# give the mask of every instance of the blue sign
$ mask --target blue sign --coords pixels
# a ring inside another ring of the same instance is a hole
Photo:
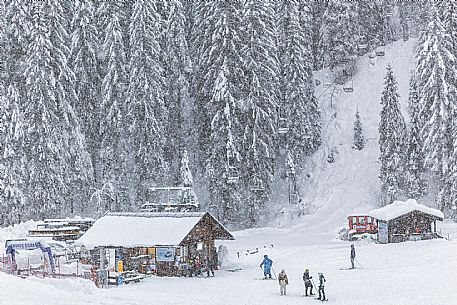
[[[122,275],[122,273],[119,273],[118,276],[117,281],[118,279],[117,284],[118,286],[122,285],[123,280]]]
[[[173,262],[174,260],[175,249],[172,247],[159,247],[161,248],[156,248],[156,261],[159,261],[164,262],[169,261]]]

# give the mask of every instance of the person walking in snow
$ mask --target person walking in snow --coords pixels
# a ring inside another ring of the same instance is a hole
[[[318,300],[325,301],[326,299],[325,292],[324,287],[325,289],[325,284],[326,280],[323,274],[324,273],[319,273],[319,284],[318,291],[319,295]]]
[[[205,255],[205,264],[207,276],[208,278],[210,274],[211,271],[211,273],[214,278],[214,272],[213,261],[207,257]]]
[[[351,244],[351,252],[350,256],[352,268],[353,270],[355,267],[354,262],[356,255],[355,248],[354,244]]]
[[[271,273],[271,269],[273,261],[267,256],[269,255],[264,255],[264,258],[261,264],[260,265],[261,269],[263,266],[264,275],[264,279],[267,279],[267,275],[270,279],[272,278]]]
[[[303,275],[303,279],[305,287],[305,296],[308,296],[308,288],[310,288],[309,295],[314,295],[312,291],[313,287],[312,282],[311,283],[312,276],[309,275],[309,269],[305,269],[305,271]]]
[[[284,269],[282,269],[278,276],[279,286],[280,284],[280,292],[281,296],[286,295],[286,285],[288,285],[288,279],[287,274],[286,274]]]

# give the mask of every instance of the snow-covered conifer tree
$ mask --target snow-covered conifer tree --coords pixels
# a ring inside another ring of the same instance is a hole
[[[397,91],[397,84],[391,67],[389,64],[387,71],[384,84],[385,84],[381,99],[382,110],[381,111],[381,119],[379,125],[380,169],[381,191],[386,200],[386,203],[390,203],[401,195],[401,190],[403,183],[404,167],[405,131],[406,129],[404,119],[400,111],[399,98]]]
[[[336,67],[341,68],[336,71],[337,77],[345,80],[354,73],[354,61],[357,55],[358,36],[353,34],[357,33],[356,12],[352,4],[344,3],[340,1],[329,1],[327,9],[324,15],[324,19],[322,27],[322,40],[325,66],[327,66],[333,71]]]
[[[129,126],[129,140],[134,159],[134,170],[130,169],[134,183],[136,197],[139,202],[144,202],[147,188],[161,182],[161,178],[165,177],[166,166],[164,161],[163,150],[165,141],[164,134],[164,122],[166,117],[164,109],[164,87],[163,70],[160,60],[161,49],[159,43],[161,20],[154,3],[149,1],[136,0],[133,5],[133,9],[129,25],[129,44],[130,58],[128,66],[129,72],[129,78],[127,95]]]
[[[186,100],[188,96],[189,85],[186,70],[189,66],[189,50],[186,35],[186,19],[184,6],[182,0],[172,0],[169,3],[164,22],[165,31],[164,32],[164,48],[163,52],[166,84],[164,99],[167,110],[167,117],[165,129],[166,141],[164,152],[169,168],[169,175],[168,179],[170,184],[179,184],[180,180],[179,173],[180,162],[182,158],[181,154],[184,150],[185,145],[184,141],[185,137],[185,116],[184,109]]]
[[[355,115],[354,128],[354,133],[353,148],[358,150],[362,150],[364,148],[365,144],[365,139],[363,133],[363,128],[361,118],[358,109],[357,110]]]
[[[406,171],[405,191],[408,193],[409,197],[417,199],[424,195],[426,185],[422,176],[424,173],[424,160],[422,150],[423,145],[420,135],[421,127],[419,117],[419,99],[415,77],[415,75],[412,75],[410,80],[409,105],[411,119],[408,137],[406,163],[405,167]]]
[[[88,179],[86,173],[90,172],[90,166],[86,162],[87,153],[85,149],[84,137],[80,133],[78,122],[71,103],[73,97],[70,85],[68,81],[71,77],[71,72],[66,64],[66,58],[58,37],[51,38],[51,34],[63,38],[62,28],[59,24],[59,15],[61,11],[57,2],[45,3],[41,2],[33,4],[33,25],[30,38],[35,42],[29,46],[25,70],[27,90],[27,97],[24,107],[24,118],[25,122],[24,135],[25,140],[24,149],[26,156],[28,173],[26,179],[28,201],[32,209],[36,212],[35,216],[45,217],[60,216],[64,212],[67,202],[70,210],[73,208],[73,194],[68,191],[74,187],[73,183]]]
[[[278,60],[276,56],[276,51],[274,21],[274,1],[247,0],[244,5],[243,20],[243,27],[245,43],[242,50],[242,54],[245,62],[245,73],[247,80],[246,97],[243,104],[246,112],[243,118],[244,129],[242,158],[243,185],[248,186],[247,217],[250,225],[254,225],[263,209],[270,193],[275,155],[276,138],[275,134],[276,116],[276,92],[278,69]]]
[[[298,171],[300,170],[304,157],[311,154],[317,150],[321,143],[320,132],[320,113],[314,93],[314,86],[312,76],[312,71],[311,40],[309,34],[305,29],[310,29],[310,12],[308,3],[304,3],[300,6],[298,1],[285,1],[284,13],[285,17],[282,26],[282,30],[284,34],[284,46],[282,46],[283,51],[281,62],[282,75],[283,79],[280,83],[284,85],[284,92],[279,105],[279,119],[287,119],[288,130],[285,136],[285,145],[291,152]]]
[[[79,118],[81,129],[85,137],[88,151],[91,156],[93,168],[97,161],[96,157],[99,144],[99,125],[98,127],[99,100],[101,83],[99,71],[98,53],[99,49],[98,38],[98,30],[96,25],[95,12],[96,8],[93,1],[89,0],[79,0],[75,2],[75,12],[71,22],[71,35],[70,39],[71,43],[71,55],[69,62],[74,73],[76,81],[75,84],[75,89],[77,100],[74,104],[75,110]]]
[[[445,210],[450,201],[449,184],[453,174],[450,170],[451,157],[453,153],[453,135],[455,127],[455,116],[457,104],[457,93],[455,82],[457,75],[455,54],[452,54],[452,41],[451,36],[444,27],[436,6],[433,6],[431,18],[426,31],[422,34],[416,55],[417,59],[416,73],[418,82],[420,105],[420,123],[422,127],[420,135],[423,140],[423,151],[426,166],[436,173],[440,189],[437,201],[441,209]]]
[[[196,124],[199,130],[199,152],[200,158],[204,157],[210,185],[211,204],[210,209],[225,223],[235,223],[239,215],[241,202],[240,185],[236,182],[240,177],[240,138],[241,130],[239,105],[242,97],[243,79],[243,60],[240,53],[242,41],[240,37],[241,15],[241,2],[197,2],[195,26],[197,32],[194,38],[212,37],[210,44],[198,41],[192,42],[201,45],[192,47],[196,67],[193,92],[197,112],[202,111],[203,113],[196,114]]]
[[[26,171],[25,170],[26,163],[24,159],[23,148],[24,142],[23,131],[24,123],[22,113],[19,107],[19,94],[16,88],[11,84],[7,89],[0,85],[0,119],[1,117],[0,130],[1,143],[0,158],[0,210],[1,216],[0,225],[10,225],[26,219],[31,216],[30,210],[26,205],[26,199],[24,179]]]
[[[97,188],[103,189],[105,185],[112,185],[115,191],[114,198],[105,202],[103,209],[118,211],[130,205],[127,192],[126,177],[127,138],[126,101],[127,84],[126,63],[124,30],[125,18],[125,10],[120,0],[110,2],[103,2],[98,9],[98,15],[104,29],[101,47],[102,61],[102,84],[100,100],[99,123],[100,146],[96,171]]]

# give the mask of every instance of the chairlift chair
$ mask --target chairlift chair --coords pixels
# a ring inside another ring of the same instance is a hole
[[[384,50],[380,50],[375,52],[376,56],[383,57],[381,56],[385,56],[385,51]]]
[[[354,91],[353,86],[348,87],[350,86],[346,87],[343,87],[343,91],[347,93],[352,93]]]
[[[323,86],[324,88],[328,88],[332,86],[332,83],[328,82],[324,83]]]
[[[250,189],[253,192],[257,192],[255,191],[261,192],[265,190],[265,187],[263,185],[263,181],[256,176],[254,176],[251,182]]]
[[[228,169],[227,182],[230,183],[237,183],[239,181],[239,177],[238,172],[236,168],[232,166],[229,166]]]
[[[280,134],[284,134],[288,132],[287,119],[283,118],[279,118],[278,123],[278,133]]]
[[[374,52],[370,52],[368,55],[369,58],[372,59],[376,57],[378,55]]]

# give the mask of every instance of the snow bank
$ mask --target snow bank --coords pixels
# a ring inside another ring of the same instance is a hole
[[[436,209],[430,208],[418,203],[413,199],[409,199],[406,201],[395,201],[391,204],[388,205],[382,208],[372,210],[367,214],[373,217],[378,219],[387,221],[408,213],[414,211],[418,211],[435,216],[443,220],[444,216],[442,212]]]

